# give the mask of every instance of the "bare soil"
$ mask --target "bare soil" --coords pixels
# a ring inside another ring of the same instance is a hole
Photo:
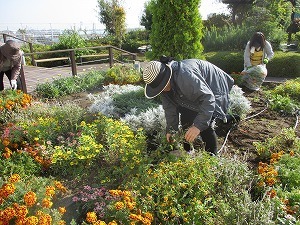
[[[243,93],[251,102],[251,110],[245,119],[243,119],[235,126],[230,131],[228,137],[226,132],[218,138],[219,142],[219,149],[221,149],[220,154],[231,157],[233,156],[238,157],[250,163],[250,165],[255,166],[257,162],[256,150],[252,142],[264,142],[266,139],[271,138],[279,134],[283,128],[294,127],[296,126],[296,132],[300,135],[300,129],[297,125],[297,117],[290,115],[285,115],[282,113],[276,112],[270,109],[263,91],[262,90],[250,93]],[[79,107],[88,108],[93,102],[89,101],[88,94],[91,92],[82,92],[62,98],[63,101],[72,101],[78,104]],[[264,84],[264,88],[274,88],[279,83],[270,83]],[[92,93],[100,92],[100,90],[94,90]]]

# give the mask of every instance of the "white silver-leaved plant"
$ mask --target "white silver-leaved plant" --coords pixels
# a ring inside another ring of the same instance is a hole
[[[242,118],[245,118],[247,114],[250,111],[251,107],[251,102],[243,95],[244,93],[241,88],[236,85],[233,85],[229,95],[230,99],[230,104],[228,109],[228,113],[230,114],[239,115],[241,119]]]
[[[144,87],[133,85],[118,85],[110,84],[108,85],[103,87],[103,92],[99,94],[96,95],[90,94],[88,96],[91,101],[93,101],[93,104],[89,107],[89,111],[93,113],[99,113],[99,112],[109,117],[119,117],[116,113],[115,107],[113,104],[113,96],[116,94],[120,94],[129,92],[133,91],[137,91],[143,88]]]
[[[149,109],[144,112],[137,114],[134,112],[128,113],[120,120],[126,123],[131,129],[136,130],[139,128],[143,128],[147,133],[160,132],[164,131],[165,127],[166,127],[166,123],[164,111],[162,105],[157,106],[159,107]]]

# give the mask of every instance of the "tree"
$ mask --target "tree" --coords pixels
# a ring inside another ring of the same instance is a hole
[[[203,35],[202,32],[203,25],[199,11],[200,0],[168,0],[170,1],[162,0],[156,0],[152,11],[153,15],[152,20],[153,21],[151,29],[150,40],[152,47],[152,57],[157,59],[162,55],[173,56],[178,60],[186,58],[201,58],[203,48],[201,41]]]
[[[145,29],[150,31],[151,30],[152,22],[152,18],[153,14],[152,12],[152,8],[155,3],[153,0],[152,0],[149,2],[144,4],[145,9],[144,10],[143,14],[140,21],[140,25],[145,27]]]
[[[124,8],[120,5],[119,0],[98,0],[99,16],[99,21],[105,25],[105,31],[110,35],[112,35],[116,37],[117,42],[118,46],[121,46],[122,40],[124,37],[126,31],[125,22],[125,13],[126,15]]]

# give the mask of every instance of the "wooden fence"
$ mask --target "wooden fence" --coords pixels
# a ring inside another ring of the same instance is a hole
[[[104,46],[99,46],[82,48],[68,49],[50,51],[38,52],[34,52],[33,45],[32,43],[7,34],[3,33],[3,37],[4,43],[8,37],[19,40],[25,43],[29,44],[30,53],[24,53],[24,57],[29,56],[31,60],[31,63],[33,66],[37,66],[37,63],[48,62],[53,61],[66,60],[68,61],[72,71],[72,75],[75,76],[77,75],[77,62],[79,58],[82,65],[83,58],[96,58],[100,59],[104,57],[107,57],[110,67],[114,65],[115,62],[122,63],[124,62],[114,57],[115,51],[123,60],[123,57],[131,57],[131,60],[135,61],[137,54],[133,53],[127,51],[110,45]],[[25,93],[27,93],[26,81],[23,67],[22,65],[20,76],[21,90]],[[100,50],[108,53],[101,54],[97,53],[93,54],[83,55],[76,57],[76,51],[85,51],[87,50]],[[55,53],[67,53],[62,57],[50,57]],[[42,59],[38,57],[40,55],[50,55]]]

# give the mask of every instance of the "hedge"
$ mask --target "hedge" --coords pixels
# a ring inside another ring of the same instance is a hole
[[[267,65],[268,72],[268,76],[273,77],[282,77],[293,78],[300,77],[300,52],[288,52],[276,51],[273,58]],[[237,52],[222,51],[218,52],[213,52],[203,53],[206,60],[216,65],[222,69],[226,72],[230,74],[240,72],[243,70],[243,51]]]

